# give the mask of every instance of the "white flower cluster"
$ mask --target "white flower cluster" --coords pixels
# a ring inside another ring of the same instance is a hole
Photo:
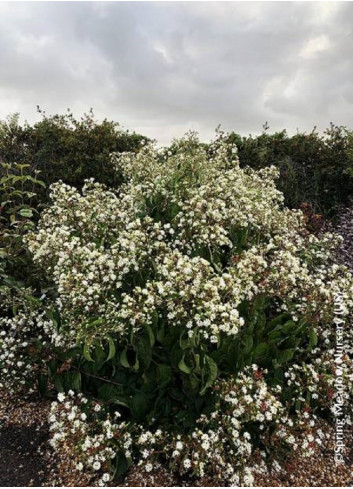
[[[52,434],[51,445],[60,454],[64,451],[75,457],[77,471],[85,470],[94,477],[96,473],[99,475],[98,486],[104,486],[111,480],[112,467],[117,455],[124,456],[127,460],[131,460],[132,436],[129,425],[125,422],[119,422],[120,414],[117,410],[113,416],[115,420],[103,410],[98,403],[93,404],[81,394],[75,395],[73,391],[69,391],[68,395],[58,393],[58,402],[52,402],[49,420]]]
[[[178,143],[175,152],[160,152],[148,144],[137,154],[122,154],[116,161],[117,168],[123,175],[125,182],[118,192],[109,191],[97,183],[89,181],[81,193],[61,183],[52,186],[51,195],[54,204],[42,214],[38,230],[29,235],[28,244],[35,261],[47,268],[58,288],[58,305],[62,318],[64,336],[82,339],[105,336],[113,332],[115,337],[125,338],[162,311],[169,327],[180,325],[185,328],[189,336],[200,334],[211,342],[217,342],[220,335],[236,335],[243,322],[239,309],[241,302],[262,294],[272,298],[279,310],[287,311],[297,317],[307,317],[309,321],[324,330],[333,315],[333,297],[339,291],[344,294],[348,311],[353,309],[353,279],[343,267],[329,264],[330,257],[339,239],[330,234],[318,239],[307,232],[301,212],[282,209],[283,196],[275,187],[276,170],[272,168],[259,171],[239,168],[235,147],[228,146],[220,136],[207,151],[192,135]]]
[[[46,318],[44,313],[40,311],[36,307],[19,311],[14,317],[0,317],[0,389],[6,388],[9,392],[16,392],[24,390],[25,387],[28,392],[34,392],[36,388],[36,378],[41,371],[41,369],[45,370],[45,351],[50,342],[50,334],[53,329],[52,322]]]
[[[289,448],[301,456],[313,456],[315,447],[323,443],[325,435],[317,426],[317,416],[306,409],[294,417],[290,414],[291,403],[285,404],[279,400],[282,388],[278,385],[271,388],[266,381],[266,371],[261,371],[256,365],[252,365],[234,378],[217,382],[214,388],[213,410],[207,415],[203,415],[196,423],[195,429],[187,434],[161,428],[154,430],[135,424],[112,421],[110,415],[93,407],[82,395],[74,396],[72,392],[67,396],[59,393],[59,402],[53,402],[50,418],[53,447],[59,451],[65,449],[73,450],[77,458],[78,470],[100,471],[99,485],[105,485],[108,479],[107,475],[116,454],[124,455],[128,460],[132,460],[147,473],[159,471],[161,463],[168,466],[171,473],[186,476],[199,483],[211,481],[213,485],[252,486],[254,481],[253,474],[262,473],[277,467],[280,471]],[[266,453],[260,450],[260,446],[266,446]]]

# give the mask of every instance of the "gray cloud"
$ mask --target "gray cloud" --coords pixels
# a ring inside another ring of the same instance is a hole
[[[198,130],[204,139],[209,139],[219,122],[225,130],[235,130],[243,134],[260,132],[263,121],[268,121],[271,129],[310,130],[315,124],[323,130],[330,121],[352,127],[353,110],[353,63],[351,54],[353,45],[353,5],[349,2],[126,2],[76,2],[0,3],[0,117],[16,111],[29,120],[35,120],[35,105],[39,105],[49,113],[62,112],[69,106],[78,116],[92,107],[98,117],[114,118],[128,128],[137,130],[164,143],[192,128]]]

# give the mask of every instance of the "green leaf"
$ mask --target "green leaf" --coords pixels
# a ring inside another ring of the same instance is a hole
[[[129,402],[128,403],[128,398],[123,396],[115,396],[110,402],[113,404],[122,406],[127,408],[130,409]]]
[[[171,381],[172,375],[171,367],[168,365],[162,364],[158,364],[157,367],[158,383],[159,387],[165,386],[166,385]]]
[[[289,321],[288,321],[284,324],[282,329],[284,333],[289,333],[297,328],[297,323],[295,321],[291,320]]]
[[[243,339],[244,344],[245,348],[244,349],[244,353],[249,353],[251,350],[253,346],[253,336],[251,335],[245,335]]]
[[[56,373],[57,369],[57,360],[54,358],[50,360],[47,365],[48,365],[48,371],[50,376],[52,376]]]
[[[114,342],[110,336],[108,338],[109,347],[109,351],[108,356],[106,360],[107,361],[111,360],[115,355],[116,351],[115,345]]]
[[[268,344],[264,343],[259,343],[261,344],[257,345],[253,352],[253,356],[255,357],[259,357],[265,355],[267,352],[269,348]]]
[[[52,309],[48,308],[45,312],[47,317],[52,321],[54,326],[57,328],[59,327],[60,323],[60,317],[59,313],[56,309]]]
[[[121,353],[120,358],[120,362],[122,366],[126,368],[130,368],[130,365],[127,356],[127,348],[125,348]]]
[[[124,475],[127,471],[130,465],[128,460],[123,453],[118,453],[116,457],[116,466],[114,472],[114,477],[118,477],[119,478]]]
[[[217,378],[218,373],[218,369],[217,365],[214,360],[210,357],[209,356],[205,356],[205,365],[207,374],[206,375],[206,381],[204,385],[202,390],[200,391],[200,395],[203,395],[206,391],[214,382]]]
[[[104,319],[102,318],[96,318],[98,319],[93,319],[89,321],[88,326],[91,327],[100,325],[104,324]]]
[[[266,323],[266,315],[263,311],[259,311],[257,314],[256,326],[256,330],[257,332],[262,330],[265,327]]]
[[[179,344],[182,350],[186,350],[190,345],[190,343],[189,338],[186,331],[183,331],[180,336],[179,340]]]
[[[152,351],[149,337],[150,336],[146,335],[144,336],[139,338],[137,345],[136,357],[136,361],[140,364],[135,366],[136,370],[138,370],[141,365],[141,370],[147,370],[151,362],[152,356]]]
[[[137,353],[136,356],[135,362],[132,368],[134,368],[132,369],[136,372],[138,371],[140,367],[140,363],[139,358]]]
[[[116,387],[112,385],[107,383],[103,383],[98,389],[98,398],[103,401],[109,402],[113,400],[119,395],[119,391]]]
[[[275,328],[268,336],[269,339],[271,344],[273,343],[277,343],[278,339],[280,339],[282,337],[282,333],[280,329]]]
[[[81,373],[79,372],[68,372],[64,377],[64,384],[67,390],[71,389],[77,392],[81,392]]]
[[[157,328],[159,320],[159,316],[157,311],[155,309],[152,314],[152,324],[154,328]]]
[[[272,329],[277,326],[284,323],[284,321],[290,317],[291,316],[287,313],[281,313],[281,314],[272,319],[268,324],[268,329]]]
[[[287,349],[279,352],[277,358],[278,363],[281,364],[285,363],[289,361],[293,358],[295,350],[291,349]]]
[[[22,217],[26,217],[28,218],[33,217],[33,213],[31,209],[21,209],[19,212],[19,213]]]
[[[184,373],[189,374],[192,372],[192,369],[186,365],[186,364],[184,360],[185,354],[184,354],[178,365],[179,369],[184,372]]]
[[[194,369],[196,373],[200,373],[201,372],[200,365],[200,361],[201,359],[200,354],[193,354],[194,363],[195,367],[195,369]]]
[[[259,310],[260,308],[260,310],[264,308],[266,303],[266,297],[262,295],[260,295],[256,297],[254,301],[254,306],[253,304],[254,309]]]
[[[25,299],[37,305],[40,305],[41,303],[40,299],[37,298],[31,295],[24,295]]]
[[[156,337],[158,342],[162,344],[164,344],[163,343],[165,336],[165,321],[161,321],[159,324],[159,327],[157,327],[157,332]]]
[[[55,374],[52,378],[52,380],[56,390],[59,392],[64,392],[63,382],[62,381],[62,375],[58,374]]]
[[[43,396],[47,393],[48,385],[48,376],[43,374],[40,374],[38,378],[38,387],[39,393]]]
[[[139,420],[143,420],[145,416],[146,412],[148,408],[148,402],[146,395],[142,392],[137,392],[132,398],[129,404],[133,416]]]
[[[94,340],[91,346],[92,346],[94,354],[94,361],[102,366],[105,362],[107,359],[107,355],[99,340]]]
[[[155,343],[155,336],[152,329],[150,325],[146,324],[148,325],[145,325],[145,328],[148,334],[151,347],[153,347]]]
[[[318,341],[318,337],[316,331],[312,328],[309,332],[309,342],[307,350],[309,350],[313,349],[316,345]]]
[[[30,182],[31,181],[37,185],[39,185],[45,188],[46,188],[46,184],[41,180],[38,180],[36,179],[31,176],[27,176],[27,178]],[[28,166],[30,166],[29,164]]]
[[[197,391],[199,390],[200,382],[200,378],[193,374],[192,373],[189,377],[189,380],[191,388],[193,391]]]
[[[84,345],[83,351],[83,355],[86,360],[90,362],[94,362],[90,354],[90,350],[91,344],[86,342]]]

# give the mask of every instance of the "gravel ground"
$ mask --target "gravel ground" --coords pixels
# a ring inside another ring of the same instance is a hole
[[[24,399],[10,396],[2,391],[0,398],[0,487],[23,486],[42,486],[47,476],[47,469],[46,462],[43,457],[41,451],[48,438],[47,418],[49,402],[39,402],[30,398]]]
[[[38,430],[35,426],[23,427],[8,426],[0,429],[0,451],[1,455],[0,464],[0,487],[25,486],[41,486],[46,477],[46,469],[44,461],[37,451],[48,436],[45,430]]]

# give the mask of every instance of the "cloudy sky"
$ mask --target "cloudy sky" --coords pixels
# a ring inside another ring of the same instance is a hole
[[[321,131],[331,122],[353,127],[353,4],[349,2],[162,2],[23,2],[0,2],[0,119],[11,113],[18,112],[31,122],[37,119],[36,106],[40,105],[49,114],[64,112],[69,106],[77,116],[93,107],[97,118],[108,117],[119,122],[126,128],[138,131],[157,140],[163,144],[191,129],[199,131],[203,139],[210,139],[218,123],[226,130],[235,130],[242,134],[259,133],[267,120],[271,129],[310,130],[316,124]]]

